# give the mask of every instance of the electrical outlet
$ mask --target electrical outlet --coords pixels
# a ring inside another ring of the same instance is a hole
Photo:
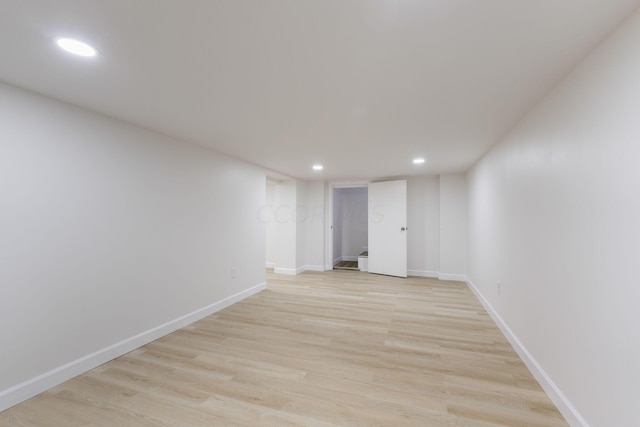
[[[231,278],[237,278],[237,268],[235,267],[231,267]]]
[[[497,294],[500,295],[501,295],[502,285],[501,287],[501,282],[497,282]]]

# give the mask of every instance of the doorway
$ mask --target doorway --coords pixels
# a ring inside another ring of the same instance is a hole
[[[333,188],[333,195],[332,211],[333,225],[332,232],[333,254],[333,269],[368,271],[365,260],[368,255],[368,187],[362,186],[359,187]]]

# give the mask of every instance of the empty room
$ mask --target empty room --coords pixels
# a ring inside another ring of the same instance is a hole
[[[0,13],[0,426],[640,426],[640,281],[635,277],[640,243],[640,0],[6,0],[1,0]]]

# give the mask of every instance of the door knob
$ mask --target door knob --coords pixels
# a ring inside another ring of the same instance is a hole
[[[408,227],[401,227],[401,231],[404,231],[408,229]]]

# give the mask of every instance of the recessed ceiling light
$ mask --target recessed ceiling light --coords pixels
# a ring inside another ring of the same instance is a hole
[[[423,158],[415,158],[414,160],[413,158],[413,163],[416,164],[421,164],[425,163],[425,159]]]
[[[56,38],[55,41],[58,46],[62,49],[68,52],[79,56],[88,57],[92,57],[96,55],[96,50],[91,46],[83,42],[76,40],[68,38]]]
[[[313,170],[318,171],[319,171],[323,170],[323,166],[319,164],[313,165]]]

